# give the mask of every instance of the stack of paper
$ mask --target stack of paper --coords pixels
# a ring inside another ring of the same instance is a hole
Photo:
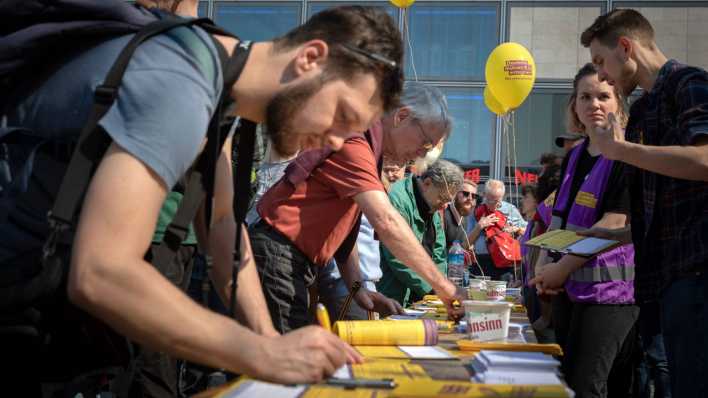
[[[538,352],[527,352],[493,351],[481,350],[470,363],[474,373],[473,380],[484,384],[512,384],[557,385],[561,384],[558,374],[559,362],[551,356]]]

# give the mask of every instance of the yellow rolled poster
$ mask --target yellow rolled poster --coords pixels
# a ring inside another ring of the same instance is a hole
[[[392,345],[416,346],[431,345],[436,345],[438,341],[438,328],[435,320],[429,319],[423,319],[419,320],[378,320],[370,321],[366,320],[356,321],[339,321],[334,324],[333,332],[346,342],[352,345],[381,345],[385,346]]]

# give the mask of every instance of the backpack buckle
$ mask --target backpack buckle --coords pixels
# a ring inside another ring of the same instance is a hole
[[[54,254],[56,249],[56,243],[58,242],[59,236],[70,228],[70,224],[57,218],[53,216],[52,212],[50,211],[47,216],[48,223],[50,228],[50,232],[43,246],[42,250],[43,256],[43,260],[46,260]]]
[[[97,103],[108,105],[113,103],[117,97],[118,91],[118,87],[109,86],[102,84],[97,86],[94,93],[94,101]]]

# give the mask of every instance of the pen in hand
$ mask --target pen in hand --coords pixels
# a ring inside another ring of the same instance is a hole
[[[328,331],[332,331],[329,315],[326,308],[322,303],[318,303],[317,305],[316,314],[319,324]]]

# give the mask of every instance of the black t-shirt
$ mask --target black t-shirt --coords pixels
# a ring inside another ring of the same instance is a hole
[[[423,196],[423,195],[418,184],[418,180],[416,178],[412,183],[416,203],[419,213],[425,224],[425,230],[423,234],[422,245],[428,254],[432,257],[436,240],[436,233],[433,218],[434,213],[429,205]]]
[[[626,183],[624,170],[625,164],[616,160],[613,164],[606,186],[606,188],[601,200],[598,204],[600,218],[606,212],[629,214],[630,204],[630,200],[628,188]],[[575,198],[581,186],[599,158],[599,156],[591,156],[587,149],[587,142],[584,142],[582,152],[578,160],[570,191],[570,198]],[[570,159],[570,153],[564,159],[561,168],[561,176],[564,176]]]
[[[451,208],[455,204],[449,204],[444,212],[444,230],[446,238],[446,248],[450,248],[455,240],[459,240],[463,248],[467,248],[466,228],[467,224],[467,218],[463,216],[461,222],[459,225],[452,212]]]

